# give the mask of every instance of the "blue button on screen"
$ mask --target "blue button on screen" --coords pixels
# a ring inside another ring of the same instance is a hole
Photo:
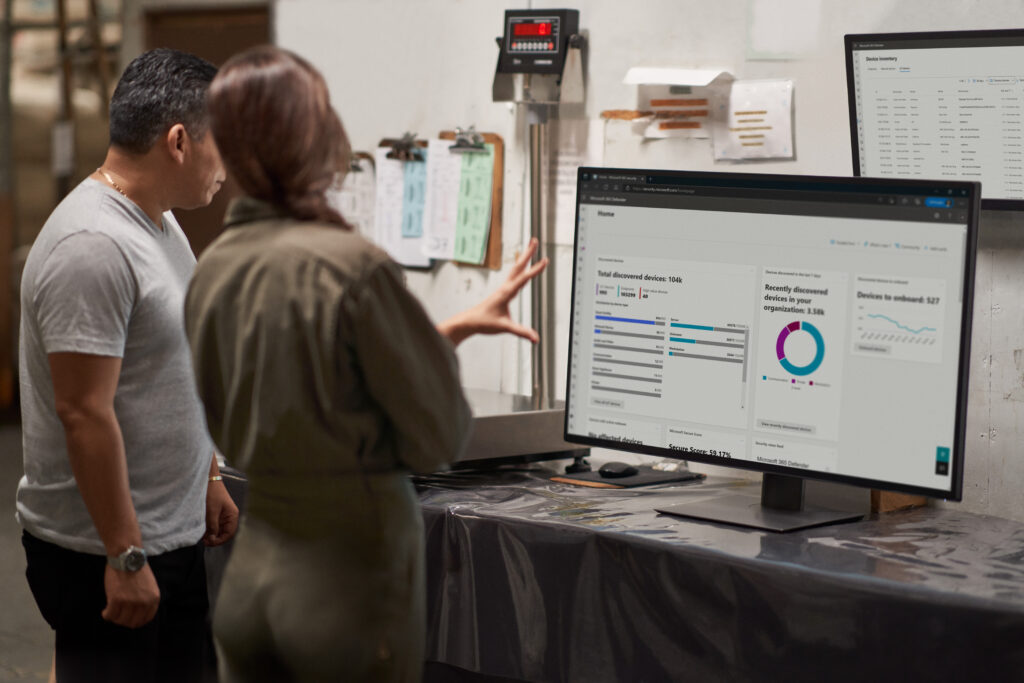
[[[925,200],[925,206],[935,208],[947,208],[951,207],[952,203],[951,199],[940,197],[927,197]]]

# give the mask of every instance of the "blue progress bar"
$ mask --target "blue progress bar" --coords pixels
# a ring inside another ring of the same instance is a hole
[[[671,337],[670,335],[669,340],[672,342],[684,343],[688,343],[695,344],[697,340],[677,337]]]
[[[714,331],[714,327],[710,326],[697,325],[677,323],[670,323],[670,326],[675,328],[692,329],[697,330]]]
[[[600,320],[617,322],[636,323],[641,324],[654,325],[656,321],[647,320],[626,318],[606,316],[596,315],[594,319]]]

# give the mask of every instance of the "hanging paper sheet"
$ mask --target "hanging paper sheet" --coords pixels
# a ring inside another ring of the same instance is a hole
[[[727,115],[714,123],[714,156],[716,160],[768,159],[794,159],[793,129],[792,124],[793,81],[788,80],[753,80],[749,81],[735,81],[732,86]]]
[[[431,259],[423,253],[422,225],[419,229],[419,237],[414,234],[405,235],[406,219],[417,213],[418,209],[405,207],[406,191],[406,171],[409,164],[421,167],[412,172],[417,173],[425,166],[424,162],[407,162],[387,158],[390,147],[378,147],[375,153],[376,181],[375,224],[378,243],[399,264],[415,267],[428,267]],[[422,221],[422,204],[418,212]]]
[[[491,221],[491,206],[494,165],[494,145],[488,142],[485,146],[487,153],[468,153],[462,155],[455,237],[454,260],[481,265],[486,254],[487,244]]]
[[[462,155],[450,153],[450,147],[454,144],[454,140],[433,139],[428,142],[428,150],[426,166],[426,194],[423,217],[424,253],[432,258],[441,259],[453,259],[455,251],[455,242],[462,163]]]
[[[358,157],[352,162],[359,170],[352,169],[347,173],[341,186],[328,190],[327,196],[329,204],[350,224],[362,235],[373,242],[378,242],[375,227],[376,176],[373,159]]]

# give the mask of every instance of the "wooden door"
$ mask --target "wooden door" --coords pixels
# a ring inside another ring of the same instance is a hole
[[[219,66],[232,55],[247,48],[270,42],[270,22],[269,7],[265,5],[193,9],[148,9],[144,11],[145,49],[168,47],[195,54]],[[196,256],[221,232],[225,210],[230,200],[240,194],[237,184],[229,177],[208,207],[192,210],[174,210]]]

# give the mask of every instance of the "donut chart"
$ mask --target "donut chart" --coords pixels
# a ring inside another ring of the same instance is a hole
[[[809,375],[819,368],[824,358],[825,348],[823,336],[815,326],[808,322],[794,321],[784,327],[779,334],[776,343],[776,353],[781,366],[792,375],[801,376]],[[810,334],[815,343],[816,351],[813,359],[806,365],[798,366],[789,361],[785,355],[785,342],[790,334],[799,330],[802,330]]]

